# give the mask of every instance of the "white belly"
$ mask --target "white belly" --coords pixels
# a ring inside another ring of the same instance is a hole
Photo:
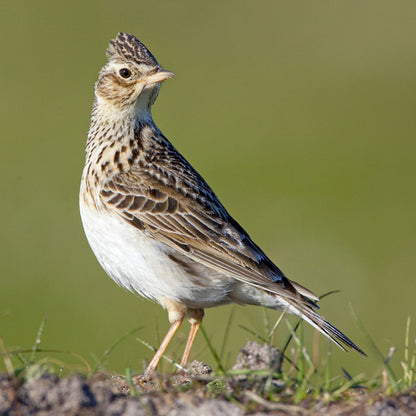
[[[164,297],[181,302],[190,307],[206,308],[231,301],[228,297],[234,279],[227,278],[204,266],[192,263],[193,268],[197,267],[198,273],[192,275],[182,266],[167,256],[172,253],[172,249],[148,236],[116,215],[105,212],[100,213],[86,205],[81,197],[80,204],[80,211],[84,229],[90,245],[99,262],[106,272],[117,284],[143,296],[160,302]]]

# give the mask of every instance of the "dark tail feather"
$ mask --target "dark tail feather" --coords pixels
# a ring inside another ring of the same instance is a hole
[[[365,356],[368,356],[345,335],[335,327],[314,311],[306,305],[302,305],[296,304],[296,305],[291,302],[291,306],[297,310],[298,310],[300,316],[310,324],[317,329],[323,334],[330,339],[342,349],[346,352],[346,346],[353,349]]]

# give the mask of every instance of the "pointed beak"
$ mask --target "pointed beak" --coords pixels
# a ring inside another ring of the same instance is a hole
[[[160,70],[140,80],[139,82],[145,82],[147,86],[148,85],[151,85],[156,83],[161,82],[173,77],[175,74],[172,72],[166,70],[160,69]]]

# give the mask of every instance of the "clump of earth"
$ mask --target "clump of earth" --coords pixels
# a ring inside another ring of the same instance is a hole
[[[124,378],[99,372],[89,379],[82,375],[75,374],[63,379],[54,374],[44,374],[39,377],[24,381],[4,374],[0,374],[0,416],[22,416],[31,415],[44,416],[69,415],[86,416],[93,415],[114,416],[118,415],[133,416],[139,415],[200,416],[222,415],[239,416],[246,414],[261,416],[270,415],[316,415],[399,416],[416,415],[416,386],[408,392],[385,397],[380,393],[368,393],[363,389],[357,389],[346,398],[333,403],[314,402],[306,401],[297,405],[284,402],[284,394],[281,402],[270,402],[262,396],[261,391],[266,379],[260,375],[248,378],[244,373],[245,368],[259,373],[263,370],[271,368],[279,369],[280,355],[278,351],[267,345],[262,346],[255,342],[248,342],[238,355],[234,370],[242,370],[240,374],[229,378],[219,379],[210,377],[210,368],[205,364],[194,361],[189,368],[189,373],[166,377],[156,378],[154,382],[138,385],[135,389],[127,383]],[[278,380],[273,380],[277,388],[284,390],[285,386]],[[217,380],[221,388],[214,392],[217,382],[212,380]]]

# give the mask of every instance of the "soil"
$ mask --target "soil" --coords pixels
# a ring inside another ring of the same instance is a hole
[[[388,396],[377,392],[368,393],[362,388],[348,392],[341,400],[331,403],[307,400],[297,405],[293,405],[293,396],[287,399],[283,393],[281,402],[270,402],[261,395],[261,387],[265,382],[265,378],[260,376],[248,379],[244,374],[226,379],[213,379],[209,374],[211,369],[203,363],[194,362],[190,365],[189,373],[155,379],[151,382],[138,385],[135,389],[127,383],[124,378],[101,372],[88,379],[84,376],[76,374],[63,379],[54,374],[46,374],[25,380],[0,374],[0,416],[20,416],[33,415],[40,416],[71,415],[88,416],[93,415],[114,416],[118,415],[133,416],[137,415],[202,416],[221,415],[240,416],[247,414],[259,416],[272,415],[313,415],[395,416],[416,415],[416,386],[408,392]],[[254,343],[248,343],[240,352],[234,369],[243,369],[260,370],[279,364],[279,355],[276,350]]]

